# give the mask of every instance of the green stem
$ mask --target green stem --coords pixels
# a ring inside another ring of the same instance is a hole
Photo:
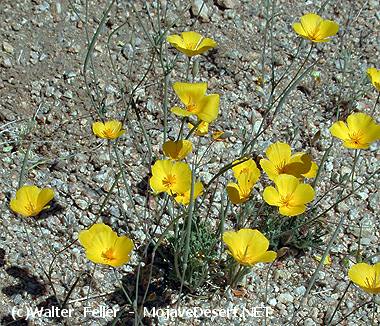
[[[197,122],[189,132],[187,136],[185,138],[186,140],[190,138],[190,137],[195,131],[201,123],[203,121],[199,120]]]
[[[186,81],[189,82],[189,76],[191,68],[191,57],[188,57],[186,68]]]
[[[332,141],[329,147],[328,147],[324,153],[322,158],[318,169],[317,174],[312,184],[312,187],[315,188],[323,169],[325,163],[328,157],[333,146],[333,142]]]
[[[183,117],[181,122],[180,129],[178,134],[177,141],[179,141],[181,139],[183,132],[184,125],[187,119],[186,117]]]
[[[371,116],[373,116],[375,112],[376,107],[379,102],[380,98],[380,91],[379,93],[376,100],[374,105],[371,111]]]
[[[353,192],[354,186],[354,180],[355,174],[355,170],[359,157],[360,150],[356,149],[355,148],[355,153],[353,165],[351,173],[351,188]]]
[[[274,100],[272,104],[272,105],[276,103],[287,91],[292,85],[292,84],[297,78],[299,74],[307,62],[314,47],[314,44],[311,44],[310,48],[307,54],[307,55],[302,63],[296,73],[292,79],[288,84],[282,93],[276,98]]]
[[[190,242],[191,236],[192,224],[194,209],[194,202],[195,204],[194,196],[195,174],[195,162],[194,160],[192,166],[190,197],[190,201],[188,211],[188,216],[186,222],[185,250],[183,260],[183,268],[180,287],[179,291],[177,304],[177,308],[179,307],[183,286],[185,281],[186,273],[188,265],[188,261],[190,250]]]
[[[343,299],[352,283],[350,282],[349,282],[346,287],[342,295],[339,300],[337,305],[334,310],[327,324],[327,326],[331,325],[332,322],[334,318],[336,313],[338,310],[343,300]]]
[[[311,278],[308,283],[308,286],[305,293],[302,297],[300,301],[300,303],[298,307],[295,311],[290,322],[293,325],[298,312],[302,307],[305,302],[305,301],[316,281],[320,271],[322,268],[325,260],[331,248],[337,237],[345,218],[345,215],[342,215],[336,228],[328,243],[326,248],[318,265]]]

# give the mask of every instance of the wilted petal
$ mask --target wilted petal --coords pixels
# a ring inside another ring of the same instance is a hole
[[[240,190],[238,184],[234,183],[228,183],[227,187],[226,188],[228,196],[230,200],[233,204],[240,204],[242,201],[240,197]]]
[[[174,160],[181,160],[185,158],[192,150],[192,142],[188,140],[183,140],[173,141],[169,140],[163,144],[163,151],[165,155],[166,156]]]

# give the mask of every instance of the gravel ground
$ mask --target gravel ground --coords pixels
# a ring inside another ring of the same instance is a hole
[[[125,136],[118,142],[134,202],[132,206],[121,180],[117,196],[112,194],[100,217],[99,209],[110,191],[118,168],[114,153],[108,151],[107,143],[95,138],[90,129],[96,114],[86,90],[82,69],[86,54],[85,1],[72,0],[76,13],[67,1],[22,0],[18,1],[2,0],[0,6],[1,19],[0,80],[0,197],[2,204],[0,227],[0,321],[4,325],[107,325],[112,318],[83,317],[84,306],[96,308],[101,305],[118,310],[121,304],[118,278],[133,279],[140,256],[135,250],[130,263],[114,272],[106,267],[95,267],[86,259],[80,244],[75,244],[56,259],[52,277],[57,296],[63,298],[79,274],[83,273],[70,298],[74,316],[62,320],[42,318],[12,322],[12,308],[23,309],[54,303],[54,295],[43,272],[49,265],[55,252],[60,251],[77,238],[78,232],[100,218],[119,232],[129,234],[139,248],[146,240],[147,229],[154,229],[153,213],[158,209],[153,197],[148,196],[149,214],[146,214],[144,182],[149,174],[148,151],[135,115],[131,113]],[[377,0],[329,1],[323,12],[324,17],[337,21],[341,28],[338,37],[326,44],[317,44],[310,59],[321,58],[315,69],[321,74],[318,81],[308,75],[292,93],[279,116],[260,138],[255,147],[258,156],[263,156],[268,145],[276,141],[289,141],[294,150],[308,150],[318,162],[332,139],[328,131],[338,106],[343,117],[352,109],[370,113],[377,95],[365,75],[366,67],[378,66],[380,6]],[[259,80],[264,24],[263,7],[256,1],[208,0],[199,20],[192,14],[202,1],[189,2],[193,9],[184,11],[184,18],[169,32],[178,33],[192,28],[216,40],[220,46],[198,58],[200,67],[196,80],[209,81],[209,91],[221,94],[220,116],[211,129],[228,131],[231,135],[226,141],[214,143],[208,156],[211,162],[202,168],[201,179],[207,183],[222,165],[238,157],[244,128],[257,130],[263,118],[262,93]],[[323,222],[328,233],[321,248],[296,255],[287,254],[271,268],[267,305],[269,313],[267,324],[282,325],[291,319],[318,263],[312,257],[322,253],[340,217],[345,216],[345,222],[331,251],[332,265],[324,267],[319,274],[315,285],[292,324],[309,326],[326,324],[348,282],[345,259],[353,257],[358,249],[359,225],[363,226],[360,251],[374,263],[379,261],[380,245],[378,175],[368,185],[325,215]],[[97,85],[109,117],[123,119],[124,108],[116,78],[112,70],[106,44],[108,35],[124,22],[129,21],[112,39],[110,51],[120,79],[127,89],[136,84],[149,66],[148,40],[127,1],[116,1],[96,44],[93,57],[98,81]],[[264,318],[243,316],[241,311],[265,304],[265,280],[269,266],[257,265],[247,277],[239,291],[216,289],[211,299],[204,288],[197,295],[187,296],[182,303],[187,307],[218,308],[239,308],[239,316],[235,318],[184,318],[179,323],[185,325],[233,324],[238,325],[261,325]],[[305,13],[318,11],[322,1],[282,1],[276,1],[278,16],[275,21],[273,36],[276,74],[280,75],[293,59],[299,41],[290,25]],[[153,158],[159,158],[163,139],[162,88],[162,70],[157,63],[137,92],[135,100],[152,143]],[[18,218],[9,209],[9,198],[15,195],[24,156],[30,145],[26,182],[55,189],[55,200],[51,209],[36,220]],[[331,187],[331,178],[350,171],[354,154],[336,142],[328,159],[317,192],[319,196]],[[379,143],[374,144],[362,154],[357,166],[357,183],[361,183],[379,167]],[[369,295],[351,285],[334,320],[337,321],[370,299]],[[150,307],[173,307],[176,288],[166,288],[158,281],[153,283],[150,295],[156,295]],[[91,37],[99,24],[107,1],[89,1],[88,30]],[[373,309],[368,305],[357,310],[344,321],[344,325],[369,325]],[[184,76],[185,62],[181,56],[170,80],[175,81]],[[321,211],[335,202],[340,192],[334,189],[321,202]],[[169,133],[174,135],[178,127],[178,119],[169,115]],[[220,200],[224,191],[223,185],[232,177],[227,173],[215,195]],[[147,23],[146,10],[141,1],[136,1],[136,8]],[[170,324],[164,317],[143,321],[147,324]],[[174,1],[170,1],[169,20],[175,20]],[[379,323],[380,306],[376,305],[374,324]],[[169,104],[175,104],[175,96],[170,89]],[[256,193],[254,200],[260,198],[261,185]],[[155,19],[155,5],[149,8]],[[169,55],[174,56],[176,51],[170,47]],[[202,139],[201,144],[206,146],[210,140]],[[217,212],[218,201],[210,212]],[[312,141],[319,130],[319,139]],[[132,322],[127,317],[123,325]]]

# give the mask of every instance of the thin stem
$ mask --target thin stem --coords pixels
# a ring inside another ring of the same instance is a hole
[[[356,149],[355,148],[355,153],[353,165],[351,173],[351,188],[353,192],[354,186],[355,169],[356,168],[357,162],[359,158],[359,156],[360,150]]]
[[[186,81],[189,82],[189,76],[191,68],[191,57],[186,57],[188,58],[186,68]]]
[[[339,325],[341,325],[341,322],[346,319],[355,312],[364,306],[372,302],[372,298],[371,300],[367,301],[360,305],[348,314],[346,315],[336,323],[335,322],[334,326]]]
[[[185,138],[186,140],[190,138],[190,137],[195,131],[201,123],[202,121],[200,120],[198,121],[197,122],[189,132],[187,136]]]
[[[163,119],[164,119],[163,123],[164,127],[164,131],[163,142],[165,143],[167,139],[168,127],[168,90],[169,78],[169,74],[165,72],[163,90],[163,111],[164,115]]]
[[[235,275],[232,277],[231,278],[229,287],[231,288],[235,288],[237,281],[238,283],[241,277],[241,275],[244,269],[244,266],[243,265],[239,265],[239,267]]]
[[[339,300],[337,305],[334,310],[326,326],[331,325],[331,324],[335,316],[335,315],[339,308],[343,300],[343,299],[352,283],[353,282],[349,282],[346,287],[342,295]]]
[[[190,244],[192,225],[193,216],[195,203],[194,196],[195,174],[195,161],[194,159],[192,166],[190,197],[190,201],[188,211],[188,216],[186,222],[185,250],[183,261],[183,268],[179,293],[178,295],[177,308],[178,309],[180,302],[183,286],[185,281],[186,273],[188,265],[188,261],[190,250]]]
[[[376,101],[371,111],[371,116],[373,116],[375,112],[377,104],[379,103],[380,97],[380,91],[377,97]]]
[[[296,73],[292,79],[288,84],[282,93],[276,98],[274,100],[272,104],[275,104],[287,91],[292,85],[292,84],[297,78],[299,74],[307,62],[314,47],[314,44],[311,44],[310,48],[307,54],[307,55],[302,63]]]
[[[268,273],[266,275],[265,286],[264,303],[265,305],[267,302],[268,297],[269,281],[270,271],[271,271],[273,264],[274,266],[274,260],[269,267]],[[267,320],[267,314],[265,314],[264,317],[264,326],[266,326]]]
[[[92,95],[90,91],[88,86],[89,84],[87,78],[87,67],[89,63],[91,60],[90,59],[98,37],[99,37],[101,31],[107,19],[108,14],[112,8],[114,3],[115,3],[115,0],[111,0],[105,11],[101,21],[98,26],[94,35],[88,47],[83,67],[83,74],[87,91],[90,98],[92,98]],[[98,111],[100,116],[102,116],[102,112]],[[87,16],[86,14],[86,18],[87,20]]]
[[[375,295],[373,295],[372,298],[372,310],[371,321],[371,325],[374,326],[375,324],[375,312],[376,308]]]
[[[180,129],[178,134],[177,141],[179,141],[181,139],[183,132],[184,125],[187,119],[186,117],[183,117],[181,122]]]
[[[331,151],[333,146],[333,142],[332,141],[329,147],[328,147],[324,153],[318,168],[317,174],[312,184],[312,187],[315,188],[318,181],[323,170],[323,168],[328,156],[329,156],[330,152]]]
[[[346,215],[342,215],[338,224],[333,234],[330,239],[319,263],[311,278],[308,283],[308,286],[305,293],[302,297],[300,301],[300,303],[297,309],[296,309],[290,322],[293,325],[298,312],[302,307],[306,299],[315,283],[320,271],[322,268],[325,260],[331,248],[337,237]]]

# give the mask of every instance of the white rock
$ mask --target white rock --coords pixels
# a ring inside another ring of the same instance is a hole
[[[193,0],[191,8],[191,11],[194,16],[199,16],[202,21],[206,22],[210,21],[209,14],[209,10],[206,4],[206,1],[202,0]]]
[[[238,3],[238,1],[234,0],[217,0],[216,3],[221,7],[224,9],[232,9],[236,7]]]
[[[294,290],[295,294],[299,295],[299,296],[303,295],[306,291],[306,288],[303,286],[299,286],[301,287],[298,287]]]
[[[9,43],[4,41],[2,45],[3,50],[8,53],[11,54],[15,53],[14,52],[14,49],[12,45]]]
[[[268,303],[270,306],[276,306],[277,302],[278,301],[274,298],[273,298],[269,300]]]
[[[294,298],[290,293],[286,292],[287,293],[281,293],[278,298],[278,300],[280,303],[284,303],[293,302]]]

